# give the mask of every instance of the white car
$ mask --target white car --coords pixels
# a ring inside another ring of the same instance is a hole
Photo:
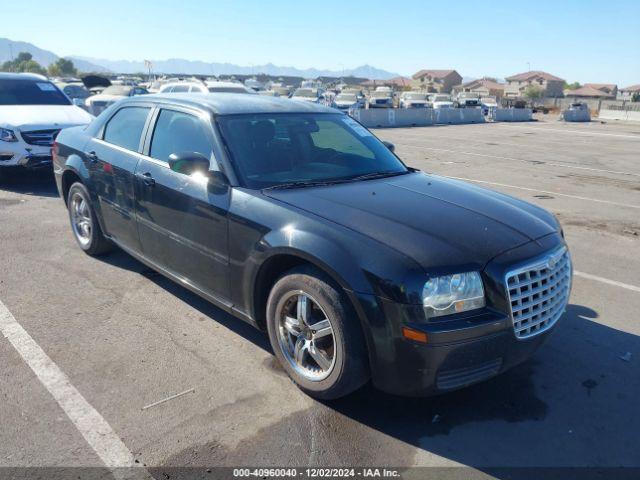
[[[449,95],[445,94],[433,94],[429,96],[429,101],[432,108],[435,109],[454,108],[454,104]]]
[[[105,88],[100,94],[91,96],[87,98],[85,104],[91,114],[97,115],[107,108],[107,107],[121,99],[132,96],[148,94],[149,92],[144,88],[136,86],[126,85],[117,85],[115,84]]]
[[[247,87],[240,83],[224,81],[206,81],[205,83],[208,91],[214,93],[236,93],[257,94],[257,92],[252,89]]]
[[[162,94],[167,93],[204,93],[209,92],[207,88],[204,84],[200,83],[190,82],[174,82],[172,83],[167,83],[163,85],[160,88],[158,92]]]
[[[373,92],[372,91],[368,100],[368,104],[369,108],[393,108],[394,104],[393,95],[392,91],[389,89],[383,89],[380,87]]]
[[[0,176],[9,171],[9,167],[32,169],[52,166],[51,148],[57,135],[62,128],[86,125],[94,118],[85,111],[74,105],[64,93],[44,76],[32,74],[0,73]]]
[[[400,108],[423,108],[427,107],[428,101],[428,97],[426,93],[410,91],[408,92],[403,92],[400,96],[400,100],[399,104]]]
[[[341,110],[348,110],[352,108],[362,108],[364,103],[364,102],[359,99],[356,93],[339,93],[335,98],[333,102],[334,107]]]
[[[296,100],[316,103],[320,103],[324,98],[322,89],[316,88],[308,88],[299,88],[295,90],[291,97],[292,100]]]

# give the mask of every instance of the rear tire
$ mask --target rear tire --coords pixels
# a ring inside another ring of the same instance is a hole
[[[367,351],[361,326],[351,305],[340,288],[320,272],[310,267],[298,267],[285,273],[273,286],[267,302],[267,327],[271,344],[277,358],[290,377],[304,392],[313,397],[326,400],[334,399],[347,395],[364,385],[369,380],[369,371]]]
[[[76,241],[82,250],[89,255],[96,256],[106,253],[112,250],[113,246],[105,237],[101,229],[91,202],[91,197],[86,187],[81,182],[75,182],[70,188],[67,197],[67,206],[72,229]]]

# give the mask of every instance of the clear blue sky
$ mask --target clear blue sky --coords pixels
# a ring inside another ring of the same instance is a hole
[[[430,1],[422,0],[384,1],[330,0],[312,1],[278,0],[111,0],[96,1],[7,0],[2,2],[0,36],[30,42],[59,54],[130,60],[180,58],[250,65],[272,63],[284,66],[328,68],[338,70],[368,64],[409,76],[422,68],[456,68],[464,77],[495,76],[502,77],[529,69],[549,71],[570,81],[591,82],[615,82],[622,86],[640,83],[640,0],[590,0]]]

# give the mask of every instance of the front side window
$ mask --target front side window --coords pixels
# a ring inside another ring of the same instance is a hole
[[[212,154],[212,150],[211,143],[207,134],[205,125],[200,119],[193,115],[177,111],[165,109],[161,111],[156,124],[151,142],[150,155],[153,158],[164,161],[168,161],[171,154],[174,153],[197,152],[210,159]]]
[[[223,137],[239,175],[248,188],[258,189],[299,182],[332,182],[349,181],[363,175],[383,174],[400,174],[408,171],[399,159],[376,137],[350,117],[339,114],[256,114],[252,115],[232,115],[219,117],[218,122]]]
[[[0,105],[70,105],[68,98],[51,82],[44,80],[40,81],[17,79],[0,79]]]
[[[126,107],[117,111],[107,124],[105,128],[103,139],[107,142],[135,152],[138,151],[142,133],[150,109],[147,107]]]

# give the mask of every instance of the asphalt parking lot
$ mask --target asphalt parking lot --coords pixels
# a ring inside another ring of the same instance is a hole
[[[86,438],[86,428],[108,425],[123,448],[112,458],[150,467],[199,466],[468,466],[488,476],[514,478],[494,467],[640,467],[638,398],[640,389],[640,125],[578,124],[547,121],[522,124],[486,124],[376,130],[378,137],[396,144],[396,152],[410,165],[433,173],[469,180],[543,206],[556,214],[563,223],[576,271],[570,306],[549,341],[531,360],[504,375],[471,388],[435,398],[407,399],[382,394],[368,387],[345,399],[321,404],[300,393],[276,364],[266,336],[228,315],[120,252],[98,259],[87,257],[76,245],[52,178],[19,176],[0,188],[0,300],[33,342],[65,376],[72,389],[57,400],[8,339],[0,336],[0,466],[100,466],[102,461]],[[59,403],[77,398],[76,391],[94,413],[70,419]],[[185,390],[189,393],[150,408],[142,408]],[[470,471],[453,469],[450,476],[469,478]]]

